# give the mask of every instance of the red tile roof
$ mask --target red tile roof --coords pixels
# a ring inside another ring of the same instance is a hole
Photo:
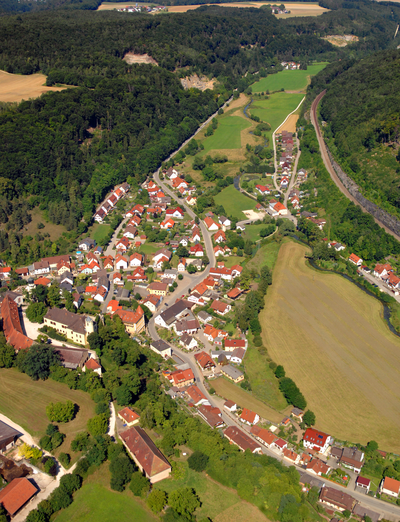
[[[123,417],[126,422],[129,423],[133,422],[141,417],[134,411],[130,408],[129,407],[125,407],[120,411],[118,413],[119,416]]]
[[[384,480],[382,487],[383,488],[393,492],[394,493],[399,494],[400,490],[400,481],[397,480],[389,477],[385,477]]]
[[[37,493],[38,489],[25,477],[23,478],[17,478],[11,481],[4,489],[0,491],[0,502],[9,514],[12,516],[28,502],[30,498]]]
[[[195,358],[198,363],[203,369],[209,366],[211,366],[215,367],[215,363],[214,362],[208,353],[207,353],[203,351],[194,355]]]
[[[41,285],[46,286],[50,284],[51,282],[51,280],[45,277],[41,277],[37,279],[34,282],[35,285]]]
[[[240,417],[240,419],[246,422],[253,424],[255,420],[257,414],[246,408],[243,408],[242,413]]]
[[[15,350],[28,349],[34,342],[26,336],[24,335],[20,321],[18,306],[9,296],[5,296],[1,304],[1,314],[3,321],[3,330],[7,341]]]
[[[133,427],[128,430],[121,432],[120,436],[130,452],[141,466],[149,478],[171,468],[169,462],[142,428],[138,427]]]
[[[256,442],[244,432],[234,426],[230,426],[224,431],[224,435],[231,441],[235,444],[244,452],[248,448],[252,453],[260,448],[260,444]]]
[[[321,448],[325,445],[326,441],[329,436],[328,434],[321,432],[313,428],[308,428],[304,434],[303,436],[303,440],[304,440],[311,443],[315,446],[317,446]]]
[[[97,369],[101,369],[101,366],[95,359],[91,358],[85,363],[85,367],[89,369],[95,370]]]
[[[115,314],[119,316],[121,319],[123,323],[132,324],[137,324],[143,316],[144,314],[143,310],[140,305],[139,305],[137,309],[133,312],[134,311],[127,311],[119,309],[116,310]]]
[[[189,396],[194,402],[196,404],[202,400],[207,400],[206,396],[202,393],[200,389],[195,385],[193,385],[186,389],[186,392]]]
[[[252,426],[251,429],[251,433],[257,437],[261,439],[268,445],[272,444],[277,438],[272,432],[263,428],[261,428],[257,426]]]
[[[228,339],[226,340],[225,341],[225,348],[245,348],[246,346],[246,341],[242,339]]]

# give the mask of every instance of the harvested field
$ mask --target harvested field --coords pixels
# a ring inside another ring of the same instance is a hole
[[[296,132],[296,124],[299,117],[299,114],[291,114],[283,125],[277,129],[277,133],[279,133],[285,130],[292,133]]]
[[[60,87],[48,87],[44,85],[46,81],[46,76],[42,74],[23,75],[11,74],[4,71],[0,71],[0,102],[20,102],[32,98],[36,98],[47,92],[56,91],[61,91],[69,87],[68,86]]]
[[[246,407],[255,412],[261,417],[278,424],[282,419],[282,414],[267,405],[256,398],[250,393],[244,390],[244,389],[223,377],[221,377],[211,381],[211,385],[215,389],[217,394],[224,398],[235,402],[242,407]]]
[[[319,6],[318,3],[302,3],[300,4],[294,3],[285,4],[286,9],[292,12],[288,14],[276,15],[277,17],[310,16],[316,16],[328,11],[329,10]],[[223,3],[217,5],[224,7],[234,7],[245,8],[254,7],[258,8],[264,5],[272,5],[268,2],[243,2],[237,3]],[[168,6],[168,12],[173,13],[181,13],[201,7],[198,5],[187,5],[185,6]],[[120,4],[125,7],[127,4]],[[98,8],[101,9],[104,4]]]
[[[147,54],[135,54],[131,52],[127,52],[129,53],[126,53],[123,59],[126,63],[131,64],[137,63],[138,64],[150,64],[158,66],[158,62],[153,58]]]
[[[370,440],[376,440],[382,449],[396,452],[400,450],[398,435],[400,424],[400,389],[398,385],[400,374],[400,340],[391,333],[382,318],[382,306],[378,301],[338,275],[321,273],[306,266],[304,255],[309,251],[306,247],[289,241],[281,246],[271,289],[268,294],[265,308],[260,315],[260,320],[264,326],[262,334],[265,346],[273,360],[285,367],[287,376],[292,377],[305,396],[309,407],[316,415],[318,428],[328,432],[340,439],[364,444]]]

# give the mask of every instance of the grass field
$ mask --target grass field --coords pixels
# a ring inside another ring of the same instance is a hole
[[[203,154],[208,154],[211,150],[228,149],[237,149],[242,147],[241,138],[241,131],[251,126],[251,123],[245,119],[239,116],[227,116],[227,117],[219,119],[219,123],[217,128],[212,136],[206,138],[203,143],[204,147]]]
[[[277,423],[282,420],[282,414],[262,402],[253,396],[253,395],[232,382],[223,377],[221,377],[211,381],[211,386],[216,390],[217,394],[224,398],[235,402],[242,407],[246,407],[257,413],[263,418],[271,421]]]
[[[117,520],[133,520],[136,522],[152,522],[160,519],[151,513],[141,500],[137,499],[133,495],[128,489],[122,493],[110,490],[109,486],[110,478],[108,467],[108,462],[99,468],[93,475],[89,476],[82,488],[74,494],[74,501],[68,508],[64,510],[54,519],[58,522],[114,522]]]
[[[279,383],[264,356],[250,343],[244,360],[246,372],[252,387],[252,391],[255,396],[276,410],[282,411],[287,407],[287,403],[279,389]]]
[[[103,239],[107,236],[111,229],[110,225],[106,225],[98,224],[97,223],[93,225],[92,230],[92,235],[97,244]]]
[[[259,236],[260,230],[261,230],[267,227],[269,225],[264,224],[261,224],[257,225],[246,225],[246,229],[243,235],[244,239],[249,239],[252,241],[256,241],[260,239],[260,234]]]
[[[146,242],[140,246],[139,251],[144,254],[153,254],[159,250],[159,249],[163,247],[158,244],[154,243],[148,243]]]
[[[266,100],[255,100],[250,109],[250,114],[260,117],[261,121],[268,122],[271,126],[271,131],[265,133],[270,142],[272,148],[272,134],[282,123],[290,112],[294,111],[302,99],[304,94],[279,92],[272,95]]]
[[[254,257],[247,263],[246,268],[250,269],[254,268],[258,270],[265,265],[269,266],[272,269],[275,265],[281,244],[276,242],[272,242],[265,245],[261,246]]]
[[[47,92],[64,90],[68,86],[60,87],[49,87],[45,86],[46,76],[42,74],[22,75],[11,74],[0,70],[0,102],[20,102],[32,98],[36,98]]]
[[[232,184],[224,189],[216,196],[214,196],[215,204],[223,206],[227,214],[242,220],[246,219],[246,217],[242,211],[247,210],[254,209],[257,203],[256,201],[249,198],[235,189],[235,188]]]
[[[283,88],[286,91],[296,91],[305,90],[310,81],[311,76],[315,75],[323,69],[328,64],[324,62],[319,63],[308,66],[307,70],[283,70],[275,74],[271,74],[252,85],[252,92],[278,91]]]
[[[260,313],[260,320],[264,326],[262,336],[269,353],[274,361],[284,365],[287,375],[296,382],[308,402],[308,407],[316,413],[317,427],[342,440],[364,443],[370,440],[376,440],[382,449],[396,452],[400,450],[399,430],[400,426],[400,389],[398,385],[400,373],[400,340],[391,333],[382,318],[382,306],[378,301],[338,275],[321,273],[306,266],[304,258],[307,248],[289,241],[281,246],[271,288],[268,292],[265,309]]]
[[[198,520],[203,520],[207,517],[213,521],[217,520],[221,522],[225,521],[238,520],[267,521],[266,517],[253,505],[241,500],[236,491],[230,488],[223,486],[219,483],[213,480],[204,473],[198,473],[190,469],[185,462],[185,477],[180,480],[175,480],[171,478],[161,481],[154,486],[169,493],[174,490],[183,487],[193,487],[200,498],[202,505],[196,510],[195,515]],[[247,518],[236,518],[236,512],[242,513],[242,516],[247,513]]]
[[[70,390],[66,385],[51,380],[43,381],[33,381],[25,374],[21,373],[15,369],[0,369],[0,412],[21,426],[38,439],[43,435],[49,422],[45,410],[48,403],[70,400],[79,405],[79,410],[74,420],[68,423],[60,425],[60,431],[68,435],[62,444],[55,452],[56,456],[59,452],[70,452],[70,443],[78,432],[86,429],[87,420],[95,415],[94,409],[95,405],[88,394],[82,391]]]

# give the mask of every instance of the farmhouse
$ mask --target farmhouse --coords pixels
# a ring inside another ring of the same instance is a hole
[[[324,473],[325,475],[329,472],[330,468],[326,463],[321,460],[317,458],[314,458],[308,463],[306,467],[307,471],[320,476]]]
[[[134,411],[130,408],[126,407],[124,408],[118,412],[118,416],[126,425],[130,427],[138,423],[140,419],[140,416]]]
[[[319,500],[320,502],[328,505],[329,506],[342,512],[345,510],[349,510],[351,512],[356,502],[355,499],[348,494],[339,490],[335,489],[331,487],[323,487],[321,490]]]
[[[189,368],[190,369],[181,370],[177,370],[169,374],[168,378],[173,384],[175,387],[180,388],[188,386],[194,383],[194,375],[191,369]]]
[[[332,441],[332,437],[325,433],[319,431],[313,428],[308,428],[303,436],[303,444],[305,448],[310,448],[318,451],[322,453],[325,453]]]
[[[133,427],[128,430],[121,432],[120,436],[129,453],[139,468],[153,484],[170,476],[171,470],[171,466],[165,457],[142,428],[138,427]]]
[[[10,517],[13,517],[38,491],[37,487],[25,477],[13,479],[5,488],[0,491],[0,505],[2,505]]]
[[[360,473],[363,465],[364,453],[356,448],[350,448],[346,447],[344,448],[332,448],[331,451],[332,456],[336,457],[340,463],[344,465],[344,466],[353,470],[357,473]]]
[[[9,450],[15,443],[22,434],[21,433],[2,421],[0,421],[0,453],[3,453]]]
[[[246,349],[247,345],[247,340],[243,339],[227,339],[225,342],[225,351],[229,351],[232,352],[237,348],[241,348]]]
[[[10,344],[16,351],[28,349],[34,342],[24,334],[20,320],[18,305],[7,293],[2,301],[0,310],[3,323],[3,330],[8,344]]]
[[[234,426],[229,426],[224,432],[224,436],[232,443],[239,447],[241,451],[249,450],[253,453],[261,453],[262,449],[260,445],[256,442],[244,432]]]
[[[244,380],[244,375],[241,371],[234,367],[230,365],[226,365],[221,368],[221,373],[234,382],[237,383],[243,380]]]

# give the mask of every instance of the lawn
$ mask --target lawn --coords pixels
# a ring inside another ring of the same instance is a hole
[[[246,225],[246,229],[243,235],[244,239],[249,239],[254,242],[260,239],[260,234],[259,236],[260,230],[261,230],[269,226],[270,225],[264,224],[260,224],[258,225]]]
[[[270,368],[265,356],[260,353],[257,348],[250,345],[247,351],[245,359],[245,365],[246,373],[251,384],[253,395],[267,404],[276,410],[281,411],[287,407],[287,403],[279,389],[279,384],[273,372]]]
[[[227,400],[232,400],[242,407],[246,407],[257,413],[263,418],[275,423],[282,421],[282,414],[262,402],[253,396],[253,395],[232,382],[221,376],[220,378],[210,381],[212,386],[216,391],[216,393]]]
[[[287,242],[280,249],[277,265],[273,275],[273,284],[267,293],[266,304],[260,315],[260,321],[264,325],[262,337],[269,354],[275,362],[284,366],[287,376],[292,378],[305,396],[309,407],[316,415],[318,428],[340,439],[364,444],[370,440],[376,440],[382,449],[399,453],[400,449],[398,434],[400,426],[400,389],[398,385],[400,370],[400,340],[392,334],[383,320],[381,303],[338,275],[322,273],[307,267],[304,256],[310,251],[299,243]]]
[[[266,265],[272,269],[275,265],[278,255],[281,244],[274,241],[272,241],[262,246],[261,246],[253,258],[249,260],[246,266],[249,269],[256,268],[258,271],[261,267]]]
[[[58,522],[114,522],[117,520],[133,520],[136,522],[152,522],[160,519],[149,511],[142,501],[135,498],[129,489],[122,493],[117,492],[110,490],[109,485],[110,475],[108,469],[108,462],[97,470],[94,475],[89,477],[83,487],[74,494],[74,501],[68,508],[64,510],[54,519]]]
[[[231,255],[231,256],[224,258],[223,261],[224,262],[226,267],[229,268],[230,268],[235,265],[241,265],[245,259],[243,258],[245,257],[234,256],[236,255]]]
[[[304,96],[305,95],[296,93],[291,94],[283,92],[279,92],[270,96],[269,99],[263,100],[259,100],[255,99],[249,110],[250,110],[251,115],[259,117],[262,121],[267,122],[271,125],[271,131],[264,133],[269,140],[270,148],[272,148],[272,134],[283,122],[288,115],[290,113],[295,110]]]
[[[139,249],[139,252],[143,254],[153,254],[163,247],[158,244],[154,243],[150,243],[146,242],[147,243],[142,244]]]
[[[218,520],[222,521],[229,520],[241,520],[232,515],[238,511],[241,513],[247,513],[247,518],[242,520],[267,521],[266,517],[254,506],[240,499],[235,490],[224,486],[208,477],[205,473],[198,473],[190,469],[185,461],[185,477],[179,480],[175,480],[171,478],[162,481],[156,484],[155,488],[163,490],[169,493],[176,489],[183,487],[190,487],[194,489],[200,498],[202,505],[195,513],[197,520],[203,520],[207,517],[213,520]]]
[[[212,136],[208,137],[203,141],[204,149],[203,154],[208,154],[211,150],[230,149],[237,149],[242,147],[241,138],[241,131],[251,126],[251,123],[246,119],[239,116],[228,116],[224,118],[219,118],[217,128]]]
[[[325,68],[328,62],[323,62],[307,66],[307,70],[283,70],[275,74],[271,74],[252,85],[252,91],[256,93],[268,91],[272,92],[274,91],[278,91],[283,88],[287,91],[297,91],[304,90],[310,82],[310,78]]]
[[[224,207],[227,216],[232,216],[237,218],[240,220],[245,220],[246,216],[241,211],[246,210],[254,209],[257,203],[256,201],[249,198],[235,189],[235,188],[232,184],[224,189],[216,196],[214,196],[215,203]]]
[[[44,381],[33,381],[25,374],[21,373],[15,369],[0,369],[0,412],[21,426],[38,439],[43,435],[49,422],[45,410],[48,403],[70,400],[79,405],[79,410],[74,420],[65,424],[60,424],[60,432],[67,435],[62,445],[55,451],[56,455],[61,452],[70,452],[70,443],[77,433],[86,429],[87,420],[95,415],[94,409],[95,405],[88,393],[76,390],[70,390],[67,385],[50,380]]]
[[[107,236],[111,229],[111,226],[109,225],[94,224],[92,228],[92,235],[97,244]]]

